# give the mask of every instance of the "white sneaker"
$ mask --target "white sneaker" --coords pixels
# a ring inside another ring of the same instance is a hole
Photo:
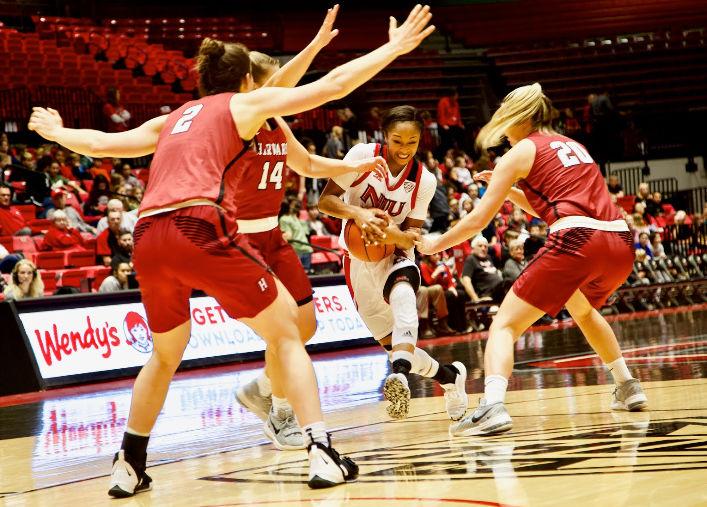
[[[308,446],[309,468],[309,477],[308,484],[310,488],[314,489],[329,488],[346,482],[355,480],[358,476],[359,469],[353,460],[347,457],[342,458],[336,450],[332,448],[330,442],[328,447],[317,442],[313,442]]]
[[[612,410],[635,411],[641,411],[647,409],[647,399],[641,387],[638,379],[631,379],[616,386],[613,395],[612,405],[611,406]]]
[[[297,450],[306,448],[304,441],[304,435],[295,418],[294,414],[291,410],[280,410],[277,415],[272,409],[264,425],[264,433],[273,443],[276,448],[280,450]]]
[[[448,432],[453,436],[491,435],[504,432],[512,429],[512,421],[502,402],[495,403],[490,405],[486,403],[486,399],[481,399],[479,405],[475,411],[458,422],[451,425]]]
[[[463,417],[468,407],[468,397],[465,388],[467,373],[465,366],[460,361],[456,361],[451,364],[459,371],[453,384],[443,384],[445,403],[447,412],[451,420],[457,421]]]
[[[409,410],[409,404],[411,395],[407,377],[401,373],[392,373],[386,378],[383,389],[384,398],[391,403],[386,409],[389,416],[394,419],[402,419],[407,417]]]
[[[114,457],[112,470],[110,480],[110,488],[108,494],[113,497],[118,498],[122,498],[129,497],[144,491],[148,491],[152,489],[152,480],[144,471],[140,477],[131,464],[126,461],[124,450],[120,450]]]
[[[262,421],[266,421],[272,405],[272,396],[261,396],[256,378],[250,382],[238,388],[236,394],[236,399],[239,404],[259,417]]]

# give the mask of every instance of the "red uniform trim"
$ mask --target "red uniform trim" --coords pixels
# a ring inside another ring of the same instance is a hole
[[[411,210],[415,210],[416,199],[417,195],[420,185],[422,171],[424,170],[424,169],[419,161],[418,163],[418,169],[416,177],[416,185],[414,190],[413,191],[411,205]]]

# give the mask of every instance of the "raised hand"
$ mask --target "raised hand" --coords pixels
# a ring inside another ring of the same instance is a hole
[[[339,34],[339,30],[333,28],[334,23],[340,6],[337,4],[332,8],[328,9],[324,20],[318,32],[312,42],[320,49],[326,46]]]
[[[396,49],[397,55],[402,55],[408,53],[414,49],[428,36],[436,29],[434,25],[427,26],[432,17],[429,6],[425,5],[424,7],[418,4],[412,10],[404,23],[398,27],[395,18],[391,16],[389,23],[389,41]]]
[[[476,181],[484,182],[484,183],[488,184],[493,174],[493,171],[489,170],[484,170],[474,175],[473,179]]]
[[[47,140],[54,140],[52,136],[57,130],[63,127],[63,122],[61,117],[57,111],[51,108],[33,107],[33,111],[28,124],[28,128],[36,132]]]
[[[378,156],[376,157],[359,160],[352,162],[352,168],[354,172],[363,173],[370,172],[374,172],[384,179],[386,178],[388,170],[387,161],[382,157]]]

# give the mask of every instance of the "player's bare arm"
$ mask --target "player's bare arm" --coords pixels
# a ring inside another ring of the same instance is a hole
[[[489,182],[489,186],[478,206],[444,234],[434,239],[423,237],[416,243],[418,251],[423,254],[430,254],[445,250],[457,244],[474,236],[484,229],[496,214],[507,197],[514,183],[528,174],[532,166],[535,155],[535,146],[531,140],[522,140],[509,151],[494,170],[494,175]]]
[[[534,209],[533,209],[523,191],[516,187],[512,187],[507,195],[507,199],[511,201],[514,204],[533,216],[540,217]],[[486,170],[474,175],[474,181],[481,181],[488,184],[494,172],[490,170]]]
[[[118,133],[108,133],[96,130],[65,128],[60,114],[55,110],[51,108],[34,107],[27,127],[46,139],[57,143],[74,152],[93,157],[121,157],[131,158],[143,156],[154,153],[160,133],[167,119],[167,115],[154,118],[134,129]]]

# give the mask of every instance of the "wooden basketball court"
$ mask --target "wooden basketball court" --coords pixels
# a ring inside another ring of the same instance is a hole
[[[376,347],[314,357],[327,421],[339,450],[355,459],[362,470],[357,483],[315,492],[306,487],[306,452],[278,452],[264,438],[258,418],[240,409],[233,399],[235,387],[257,375],[257,363],[181,373],[173,385],[148,449],[149,471],[154,480],[154,490],[126,500],[113,500],[106,496],[111,457],[120,444],[128,413],[131,381],[122,381],[0,399],[0,506],[239,506],[444,506],[449,505],[510,506],[705,506],[707,497],[707,308],[703,306],[621,317],[613,322],[633,375],[641,379],[651,408],[643,413],[610,412],[612,381],[572,324],[533,329],[522,337],[516,348],[516,367],[506,402],[516,425],[509,434],[488,438],[450,438],[440,388],[423,378],[411,383],[414,398],[409,419],[389,421],[379,392],[388,367],[385,354]],[[469,369],[468,391],[474,407],[482,389],[481,363],[484,334],[428,340],[421,343],[441,361],[462,360]]]

